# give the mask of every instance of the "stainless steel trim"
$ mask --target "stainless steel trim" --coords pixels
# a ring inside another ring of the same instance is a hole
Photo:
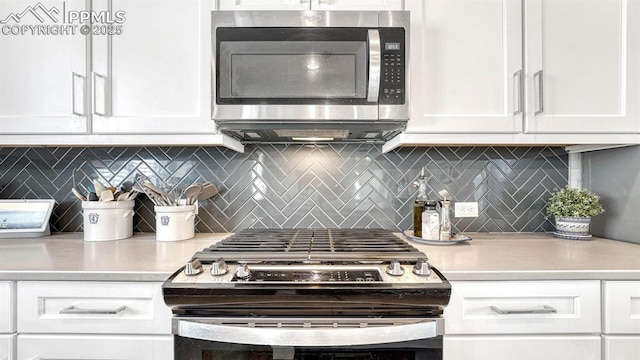
[[[78,78],[82,80],[82,90],[83,100],[86,93],[85,88],[86,84],[85,83],[85,77],[81,75],[74,72],[72,72],[72,114],[74,115],[81,116],[85,116],[85,101],[83,101],[83,103],[82,112],[77,112],[76,109],[76,92],[75,79]]]
[[[108,116],[107,107],[108,98],[107,91],[107,77],[99,74],[95,72],[92,72],[92,105],[93,109],[92,113],[96,115],[103,116]],[[96,92],[96,83],[97,83],[96,79],[102,79],[103,83],[104,100],[103,105],[103,111],[101,112],[97,111]]]
[[[353,106],[337,105],[213,105],[213,116],[215,120],[264,120],[268,119],[279,120],[295,120],[298,122],[308,121],[310,125],[319,120],[343,120],[347,119],[370,120],[374,120],[378,119],[378,108],[376,104],[370,105],[357,105]],[[286,125],[280,124],[279,128],[284,129],[288,128]]]
[[[544,99],[543,88],[544,84],[543,79],[543,70],[538,70],[540,71],[535,72],[533,76],[534,82],[534,87],[536,78],[539,80],[537,82],[538,86],[538,109],[534,113],[535,116],[544,112]]]
[[[557,313],[556,309],[548,305],[543,305],[542,307],[528,308],[511,308],[507,309],[503,308],[500,308],[496,306],[490,306],[491,310],[496,314],[500,315],[517,314],[546,314]]]
[[[355,27],[378,28],[378,11],[314,11],[310,10],[298,11],[260,10],[262,11],[212,11],[212,22],[213,30],[212,34],[214,47],[215,50],[215,35],[217,27]]]
[[[72,305],[60,310],[58,314],[93,314],[98,315],[96,314],[103,315],[118,315],[125,310],[127,307],[123,305],[118,307],[114,309],[87,309],[79,308],[73,305]]]
[[[181,337],[229,343],[276,346],[291,346],[298,347],[321,346],[325,347],[382,344],[416,340],[430,338],[443,334],[443,318],[415,319],[382,319],[378,318],[328,319],[268,319],[258,318],[252,319],[240,318],[218,319],[213,318],[195,319],[173,318],[173,333]]]
[[[368,32],[369,56],[369,72],[368,81],[367,102],[376,102],[378,101],[380,86],[381,56],[381,48],[379,31],[376,29],[369,29]]]
[[[513,73],[513,81],[514,105],[514,109],[513,115],[517,115],[523,112],[522,89],[522,77],[523,73],[522,69],[521,69]]]

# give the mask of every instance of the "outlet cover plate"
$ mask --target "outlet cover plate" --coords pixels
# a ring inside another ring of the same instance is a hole
[[[454,204],[455,218],[468,217],[478,217],[478,202],[455,202]]]

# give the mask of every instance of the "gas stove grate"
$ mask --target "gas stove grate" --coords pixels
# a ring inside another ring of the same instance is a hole
[[[227,261],[314,261],[348,261],[387,260],[391,258],[397,258],[401,260],[415,260],[419,257],[424,257],[424,254],[406,242],[391,231],[382,229],[245,229],[199,252],[194,256],[202,261],[210,261],[219,258],[223,258]]]

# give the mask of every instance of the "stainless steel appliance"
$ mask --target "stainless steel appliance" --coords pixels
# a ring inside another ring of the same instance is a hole
[[[192,260],[170,277],[163,285],[164,300],[174,313],[175,359],[342,359],[442,359],[443,310],[450,298],[451,285],[438,270],[428,265],[426,255],[392,232],[378,229],[248,229],[231,236],[195,254]]]
[[[409,65],[409,11],[213,11],[212,16],[212,116],[220,130],[245,142],[276,141],[289,141],[311,137],[317,140],[368,141],[387,139],[401,131],[409,118]]]

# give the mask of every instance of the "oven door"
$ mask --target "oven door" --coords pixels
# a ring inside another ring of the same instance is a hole
[[[269,359],[358,359],[429,360],[442,359],[442,335],[443,323],[441,318],[423,319],[341,319],[337,320],[325,319],[258,319],[234,318],[226,319],[212,318],[173,318],[173,331],[175,335],[175,360],[195,359],[199,360],[228,359],[240,360]]]

